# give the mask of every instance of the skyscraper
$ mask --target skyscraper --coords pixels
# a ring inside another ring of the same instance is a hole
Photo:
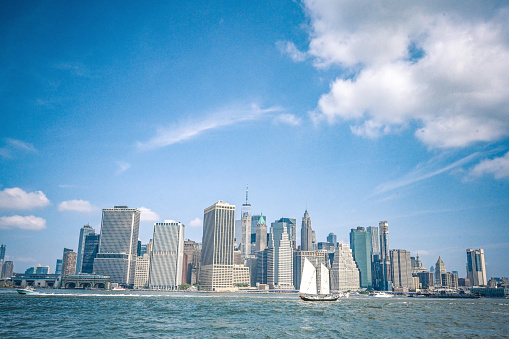
[[[153,289],[176,290],[182,282],[184,246],[184,233],[185,227],[182,223],[172,220],[166,220],[162,223],[155,223],[154,225],[152,254],[150,262],[149,288]]]
[[[331,244],[335,247],[337,243],[337,236],[333,233],[329,233],[329,235],[327,237],[327,242]]]
[[[116,206],[113,208],[106,208],[102,210],[102,217],[99,250],[94,261],[94,272],[97,274],[110,276],[112,283],[117,283],[125,286],[134,285],[134,280],[137,251],[137,245],[139,232],[140,210],[135,208],[129,208],[126,206]]]
[[[287,231],[289,240],[293,249],[295,250],[296,248],[296,219],[294,218],[287,218],[283,217],[278,220],[272,223],[271,222],[271,226],[275,226],[276,224],[278,225],[285,226]],[[282,227],[277,228],[281,231],[282,231]],[[270,238],[269,241],[270,243]]]
[[[85,237],[89,234],[95,234],[95,229],[90,226],[89,224],[83,226],[80,230],[79,241],[77,255],[76,266],[76,270],[75,274],[78,274],[82,272],[82,266],[84,253]]]
[[[436,285],[439,285],[439,287],[442,283],[442,279],[441,275],[447,273],[446,269],[445,264],[441,258],[440,255],[435,265],[435,272],[434,270],[435,275],[435,279]]]
[[[60,275],[62,274],[62,267],[63,263],[62,259],[57,259],[56,262],[55,270],[55,274]]]
[[[354,290],[358,290],[360,287],[359,271],[353,257],[352,252],[348,244],[339,244],[334,254],[334,258],[330,274],[331,276],[331,290],[339,291]]]
[[[0,247],[0,262],[3,262],[5,258],[6,245],[5,244],[1,244]]]
[[[466,249],[467,257],[467,263],[466,267],[467,273],[467,277],[470,281],[473,286],[486,286],[487,284],[486,267],[485,269],[484,249],[473,250],[475,249]]]
[[[251,213],[251,206],[248,202],[248,189],[246,186],[246,202],[242,205],[241,234],[241,250],[242,258],[247,258],[245,257],[251,254]]]
[[[90,233],[85,236],[82,260],[81,273],[92,274],[93,270],[94,261],[98,252],[100,239],[100,234]]]
[[[1,268],[1,272],[0,276],[7,279],[12,277],[13,273],[13,270],[14,266],[13,261],[4,261],[4,262]]]
[[[149,282],[150,262],[150,257],[148,253],[144,253],[142,256],[138,256],[136,260],[135,275],[134,283],[133,288],[135,289],[148,287]]]
[[[313,250],[313,231],[311,225],[311,220],[308,212],[306,208],[304,215],[302,219],[301,234],[301,250],[304,251],[309,251]]]
[[[257,222],[256,227],[256,252],[261,251],[262,251],[267,248],[267,227],[265,219],[262,214],[261,214]]]
[[[64,249],[63,257],[62,262],[62,278],[64,278],[75,273],[76,267],[77,253],[73,251],[68,249]]]
[[[357,264],[360,274],[360,287],[370,289],[372,286],[371,257],[372,250],[371,245],[372,243],[371,234],[367,232],[364,227],[359,226],[355,229],[352,229],[350,233],[350,247],[351,247],[354,259]]]
[[[379,235],[378,228],[376,227],[370,226],[366,228],[367,232],[370,234],[371,238],[372,254],[380,254],[380,248]]]
[[[267,254],[267,282],[272,288],[293,289],[293,251],[285,223],[279,223],[277,222],[272,224],[269,239],[269,250]]]
[[[407,291],[413,288],[412,271],[411,265],[410,252],[400,249],[390,250],[391,268],[391,280],[395,289],[398,288],[402,291]]]
[[[380,271],[382,276],[380,281],[381,285],[380,288],[387,291],[392,289],[390,263],[389,242],[389,238],[388,221],[382,221],[379,223],[380,245],[380,263],[381,267]]]
[[[226,202],[219,201],[204,210],[203,232],[202,245],[202,258],[200,274],[200,284],[206,290],[217,291],[233,289],[233,266],[235,205],[231,205]]]

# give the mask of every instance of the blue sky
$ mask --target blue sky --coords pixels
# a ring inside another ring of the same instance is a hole
[[[143,242],[150,240],[153,222],[171,218],[186,224],[186,237],[201,242],[203,209],[221,199],[239,207],[244,201],[246,183],[254,213],[264,212],[270,222],[285,216],[300,219],[307,207],[319,242],[333,231],[341,241],[348,241],[351,227],[376,226],[381,219],[389,222],[391,248],[418,252],[425,266],[433,266],[440,254],[449,271],[455,270],[465,277],[466,248],[485,248],[488,276],[508,276],[509,216],[509,9],[503,2],[476,1],[409,4],[405,1],[321,1],[217,2],[213,1],[124,3],[46,1],[42,2],[9,1],[0,14],[1,108],[0,129],[0,243],[7,244],[7,254],[18,272],[39,263],[53,268],[64,247],[77,248],[79,229],[86,223],[100,230],[101,209],[118,205],[145,208],[139,234]]]

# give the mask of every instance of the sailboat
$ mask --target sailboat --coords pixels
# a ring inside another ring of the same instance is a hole
[[[329,275],[329,271],[327,267],[322,263],[320,267],[321,284],[320,285],[320,294],[318,294],[316,280],[316,270],[312,263],[306,258],[305,258],[304,264],[299,292],[301,293],[300,298],[306,301],[334,301],[338,299],[339,295],[330,295]]]

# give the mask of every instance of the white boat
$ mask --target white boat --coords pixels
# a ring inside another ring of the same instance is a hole
[[[120,286],[115,286],[117,287],[113,287],[112,290],[113,291],[125,291],[126,289]]]
[[[304,258],[304,264],[299,292],[301,293],[300,298],[306,301],[335,301],[341,296],[337,295],[330,294],[329,271],[327,267],[322,263],[320,267],[321,271],[320,288],[320,294],[318,294],[316,281],[316,269],[307,258]]]
[[[39,292],[36,292],[34,288],[32,286],[28,286],[25,288],[21,289],[17,289],[17,291],[18,293],[23,295],[30,294],[36,294]]]
[[[382,292],[374,292],[368,295],[372,297],[383,298],[388,298],[393,297],[393,295],[388,293]]]

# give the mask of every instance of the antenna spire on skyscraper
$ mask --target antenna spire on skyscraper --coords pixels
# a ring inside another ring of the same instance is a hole
[[[248,184],[246,184],[246,205],[248,205]]]

